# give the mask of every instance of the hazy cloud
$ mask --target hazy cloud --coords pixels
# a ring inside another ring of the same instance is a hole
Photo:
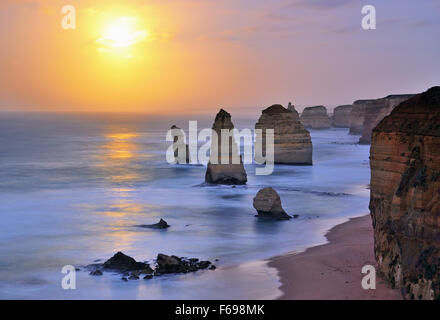
[[[287,4],[286,7],[292,8],[296,7],[297,8],[301,8],[322,9],[331,9],[340,7],[345,6],[351,4],[355,2],[355,0],[296,0],[298,1],[294,1]]]

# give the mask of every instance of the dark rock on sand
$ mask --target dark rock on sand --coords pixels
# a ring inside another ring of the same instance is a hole
[[[256,209],[258,213],[258,217],[263,217],[274,218],[280,220],[287,220],[292,218],[282,209],[281,200],[277,192],[273,188],[269,187],[260,190],[255,197],[253,201],[253,205],[255,209]]]
[[[103,275],[102,271],[98,270],[93,270],[95,271],[91,271],[90,274],[90,275],[97,276],[101,276]]]

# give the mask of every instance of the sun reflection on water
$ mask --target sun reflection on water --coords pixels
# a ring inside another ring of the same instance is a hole
[[[107,191],[110,199],[108,203],[104,203],[93,210],[95,213],[105,217],[105,229],[106,237],[109,237],[107,245],[111,246],[111,250],[115,251],[129,250],[133,248],[135,237],[139,234],[132,228],[137,222],[137,216],[141,215],[145,213],[145,205],[137,202],[133,194],[136,190],[134,184],[142,179],[139,172],[141,161],[145,155],[141,153],[140,144],[136,140],[140,136],[137,132],[128,131],[124,129],[112,128],[103,135],[105,142],[99,147],[97,159],[98,166],[102,171]]]

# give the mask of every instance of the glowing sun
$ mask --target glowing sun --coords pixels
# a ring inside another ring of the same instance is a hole
[[[147,30],[137,30],[135,25],[136,19],[131,17],[122,17],[108,23],[104,29],[103,34],[97,41],[100,44],[108,48],[122,48],[129,47],[135,44],[145,41],[148,36]]]

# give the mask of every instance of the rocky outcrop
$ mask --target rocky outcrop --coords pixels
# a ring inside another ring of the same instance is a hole
[[[171,128],[171,133],[173,137],[173,143],[174,157],[177,164],[189,164],[190,162],[190,153],[188,144],[185,143],[185,135],[182,129],[178,127],[174,124]],[[182,151],[182,155],[179,156],[179,149],[181,153]]]
[[[362,135],[359,141],[360,144],[371,144],[371,136],[373,128],[399,104],[404,101],[414,96],[410,94],[408,95],[390,95],[384,98],[370,101],[365,104],[365,109],[362,128]]]
[[[272,187],[268,187],[260,190],[257,194],[253,200],[253,205],[255,209],[256,209],[258,213],[258,217],[269,218],[274,218],[278,220],[288,220],[292,218],[286,213],[282,207],[280,197],[276,191]]]
[[[349,128],[350,126],[350,114],[352,109],[352,105],[343,105],[335,108],[334,111],[332,119],[332,123],[333,127],[340,128]]]
[[[326,129],[331,127],[331,120],[327,113],[327,109],[323,106],[316,106],[312,107],[308,107],[304,109],[302,113],[300,118],[301,122],[306,128],[315,129]]]
[[[159,276],[163,274],[186,273],[206,269],[215,270],[216,266],[209,261],[200,261],[196,258],[188,258],[173,256],[175,255],[170,256],[163,254],[158,254],[156,261],[156,265],[154,270],[150,267],[148,263],[138,262],[133,258],[126,255],[121,252],[117,252],[113,257],[108,260],[103,264],[95,264],[85,267],[89,270],[91,270],[89,274],[93,276],[102,276],[104,271],[108,271],[122,273],[122,281],[135,280],[139,280],[140,276],[144,275],[144,279],[151,279],[155,276]]]
[[[247,175],[238,149],[232,133],[234,126],[231,120],[231,115],[222,108],[216,116],[212,129],[217,133],[218,139],[212,139],[210,160],[208,164],[205,179],[205,183],[215,184],[238,185],[244,185],[247,181]],[[229,159],[227,164],[222,164],[221,157],[221,146],[228,143],[229,147]],[[231,130],[231,134],[227,139],[229,141],[223,141],[221,131],[223,129]],[[238,161],[234,161],[235,157]]]
[[[152,271],[148,264],[142,262],[138,262],[133,258],[126,255],[121,252],[117,252],[114,256],[105,262],[102,266],[105,270],[106,269],[122,272],[138,270],[147,270]]]
[[[173,256],[175,255],[170,256],[163,254],[158,254],[156,261],[157,263],[155,271],[155,275],[174,273],[184,273],[193,272],[209,268],[214,271],[215,267],[210,261],[200,261],[196,258],[186,259],[188,258]]]
[[[313,149],[310,134],[304,127],[299,120],[299,116],[293,112],[280,105],[274,105],[262,111],[263,112],[254,128],[262,130],[263,152],[266,147],[265,143],[266,129],[274,129],[274,162],[280,164],[311,165]],[[257,137],[261,134],[257,131]]]
[[[411,299],[440,299],[440,87],[435,87],[398,105],[389,116],[385,117],[373,131],[371,150],[371,189],[370,210],[374,226],[375,253],[380,272],[393,286],[401,288],[405,297]]]
[[[139,227],[145,228],[158,229],[166,229],[170,227],[170,226],[166,221],[161,218],[159,222],[155,224],[145,225],[140,225]]]

